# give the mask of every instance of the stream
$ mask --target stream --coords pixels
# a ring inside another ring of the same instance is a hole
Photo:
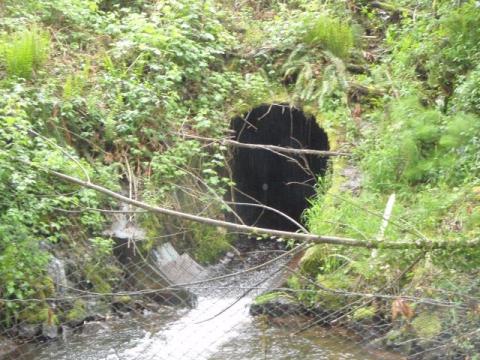
[[[357,345],[351,340],[331,330],[315,327],[294,336],[290,336],[298,327],[298,322],[294,319],[291,324],[274,325],[268,324],[260,317],[249,316],[249,307],[255,296],[271,285],[279,271],[281,264],[276,263],[268,267],[236,277],[205,284],[191,290],[198,295],[197,307],[191,309],[165,306],[155,313],[138,314],[132,313],[127,317],[86,325],[82,332],[70,334],[62,340],[41,344],[33,344],[22,346],[20,358],[30,360],[95,360],[99,359],[114,360],[176,360],[208,360],[283,359],[287,360],[300,359],[398,359],[395,355],[374,353]],[[225,273],[225,269],[217,266],[208,270],[208,276],[214,276]],[[234,267],[235,272],[252,266],[251,260]]]

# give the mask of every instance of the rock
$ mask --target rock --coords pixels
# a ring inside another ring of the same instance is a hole
[[[186,253],[180,255],[170,243],[165,243],[152,250],[152,257],[153,263],[157,270],[169,283],[174,285],[188,283],[197,280],[205,270],[202,266],[201,266]]]
[[[144,316],[149,316],[153,314],[153,312],[152,311],[147,309],[143,309],[142,314]]]
[[[89,336],[94,336],[107,331],[110,331],[110,327],[107,323],[100,321],[94,321],[90,322],[86,322],[83,327],[82,330],[82,334]]]
[[[250,310],[250,315],[254,316],[263,315],[267,315],[277,317],[291,315],[306,315],[310,312],[303,305],[297,302],[293,299],[286,296],[273,294],[267,294],[262,296],[266,296],[272,295],[271,298],[267,298],[257,297],[258,301],[251,305]]]
[[[69,337],[73,334],[74,330],[74,329],[66,325],[62,325],[61,324],[60,329],[62,335],[62,339],[63,341],[67,341],[68,337]]]
[[[130,273],[127,282],[130,288],[159,290],[144,295],[151,300],[164,304],[186,306],[193,307],[196,302],[196,296],[185,288],[179,286],[174,289],[164,289],[176,284],[189,283],[199,279],[204,271],[203,267],[198,264],[187,254],[180,255],[170,243],[167,243],[152,249],[146,261],[150,264],[151,265],[142,267],[142,271],[138,271],[138,264],[145,261],[138,253],[134,251],[134,247],[129,247],[127,240],[116,239],[115,254],[117,258],[123,265],[125,272]]]
[[[53,280],[57,294],[64,295],[67,291],[67,278],[65,268],[65,262],[55,257],[52,257],[47,267],[47,272],[50,278]]]
[[[146,309],[148,309],[153,312],[158,312],[160,310],[161,306],[157,303],[150,302],[144,305],[148,308]]]
[[[232,259],[228,257],[226,257],[220,260],[220,264],[225,265],[226,265],[232,261]]]
[[[347,179],[341,184],[340,189],[341,192],[345,192],[349,191],[357,196],[361,190],[363,178],[359,168],[352,166],[347,166],[342,170],[341,175]]]
[[[59,330],[58,326],[54,325],[43,324],[42,327],[42,337],[48,340],[50,340],[57,339],[59,336]]]
[[[110,313],[110,309],[109,305],[102,301],[97,299],[85,300],[79,299],[74,302],[72,310],[71,308],[67,313],[67,325],[72,328],[78,327],[89,321],[104,321]]]
[[[107,303],[101,300],[93,299],[86,301],[86,311],[89,315],[100,314],[105,314],[109,312],[109,308]]]
[[[42,330],[42,328],[40,324],[30,324],[24,323],[17,326],[16,329],[18,336],[19,337],[28,340],[32,340],[34,339],[41,334]]]
[[[117,310],[116,313],[117,316],[122,319],[127,318],[131,316],[131,312],[129,312]]]
[[[121,302],[113,302],[111,306],[112,306],[113,311],[116,313],[125,313],[133,310],[131,305],[127,303]]]
[[[122,296],[114,296],[112,299],[111,307],[114,312],[125,312],[130,311],[132,310],[132,306],[133,300],[130,296],[126,295]]]
[[[17,347],[16,343],[13,340],[2,337],[0,337],[0,359],[1,359],[16,351]]]
[[[147,307],[146,306],[145,302],[139,299],[136,299],[133,303],[133,309],[138,310],[143,310]]]
[[[194,293],[187,290],[179,287],[179,288],[167,290],[159,290],[153,294],[149,296],[152,300],[165,305],[176,306],[186,306],[192,308],[196,307],[197,301],[197,297]]]
[[[136,223],[131,221],[127,213],[116,213],[112,218],[112,222],[111,227],[103,232],[104,235],[113,238],[127,240],[127,241],[134,240],[146,240],[146,232]],[[127,212],[131,210],[131,206],[127,204],[122,204],[121,209]]]

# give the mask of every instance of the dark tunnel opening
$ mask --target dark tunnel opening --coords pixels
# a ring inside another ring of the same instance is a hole
[[[308,205],[308,199],[316,193],[314,187],[317,176],[323,176],[327,170],[328,158],[316,155],[279,154],[268,150],[236,147],[234,151],[230,164],[233,179],[236,185],[232,192],[235,203],[243,203],[252,204],[259,203],[278,210],[292,218],[297,222],[301,222],[301,216]],[[231,123],[231,128],[234,132],[236,140],[241,143],[271,145],[300,149],[329,150],[328,137],[324,130],[320,128],[313,117],[305,115],[301,110],[285,105],[278,105],[262,105],[255,108],[247,114],[234,118]],[[236,204],[235,210],[245,224],[260,227],[291,231],[297,230],[298,226],[274,211],[250,205],[240,205]]]

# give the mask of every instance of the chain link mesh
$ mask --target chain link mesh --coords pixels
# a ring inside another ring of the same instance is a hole
[[[79,274],[69,272],[65,264],[57,264],[57,277],[53,276],[57,297],[14,301],[17,321],[1,331],[3,358],[8,359],[404,359],[475,359],[480,352],[480,314],[477,281],[472,275],[472,293],[428,289],[429,298],[424,290],[392,283],[370,292],[346,290],[311,277],[298,266],[304,254],[305,246],[298,246],[288,250],[280,249],[271,242],[260,242],[256,250],[235,254],[230,252],[216,265],[202,268],[186,254],[180,255],[168,244],[153,251],[146,257],[135,251],[135,242],[119,242],[116,247],[117,254],[115,267],[121,270],[122,285],[108,293],[97,293],[81,282]],[[26,316],[34,312],[43,321],[34,323]],[[329,277],[345,274],[345,267],[338,267]],[[2,299],[2,308],[12,307],[9,299]],[[411,271],[420,260],[415,259],[407,271]],[[440,274],[424,274],[433,282],[432,277]]]

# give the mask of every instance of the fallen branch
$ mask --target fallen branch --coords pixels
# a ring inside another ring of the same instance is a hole
[[[386,12],[399,15],[402,14],[406,16],[413,16],[413,11],[409,9],[404,7],[400,7],[397,5],[393,3],[393,4],[387,2],[379,1],[371,1],[369,5],[371,6],[369,7],[380,9]]]
[[[394,204],[396,199],[396,195],[395,194],[391,194],[387,202],[387,203],[382,220],[382,221],[377,239],[379,241],[383,241],[385,232],[389,222],[393,209]],[[377,249],[373,249],[371,255],[372,259],[376,257],[378,252]]]
[[[347,238],[332,236],[323,236],[311,234],[298,233],[279,230],[262,228],[213,219],[155,206],[136,200],[124,196],[98,185],[61,173],[49,169],[41,168],[43,170],[61,179],[96,191],[123,202],[155,213],[178,217],[192,221],[242,232],[254,234],[261,234],[316,243],[329,244],[353,247],[358,247],[374,249],[374,248],[397,249],[417,248],[424,249],[436,249],[456,247],[476,247],[480,245],[480,239],[464,242],[438,241],[422,240],[412,241],[390,242],[374,240],[364,241],[351,238]]]
[[[184,137],[202,141],[208,141],[236,147],[252,149],[257,150],[265,150],[298,155],[302,155],[329,156],[351,156],[351,154],[343,152],[329,151],[318,150],[310,149],[300,149],[264,144],[258,144],[244,143],[237,141],[229,139],[217,139],[205,137],[189,134],[178,134]]]
[[[378,88],[371,86],[367,86],[359,83],[351,82],[349,84],[349,93],[364,96],[381,97],[387,93],[388,92],[384,89]]]
[[[383,217],[382,222],[378,236],[378,241],[383,241],[385,232],[389,222],[393,209],[394,204],[396,199],[396,195],[395,194],[391,194],[387,202]]]

